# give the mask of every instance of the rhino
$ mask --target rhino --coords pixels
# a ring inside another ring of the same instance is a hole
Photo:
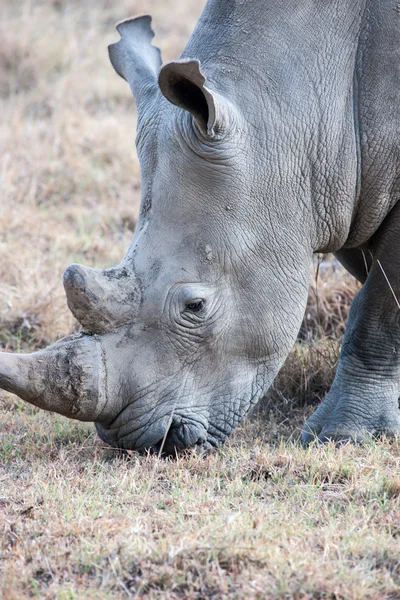
[[[305,312],[310,268],[315,253],[332,253],[363,284],[352,304],[337,371],[331,390],[303,428],[304,445],[313,440],[363,440],[382,433],[392,437],[400,432],[400,62],[400,13],[397,0],[209,0],[180,58],[163,66],[159,49],[153,45],[150,15],[124,20],[117,27],[121,39],[108,48],[113,67],[130,85],[138,110],[137,148],[141,169],[141,208],[137,226],[129,249],[119,265],[103,270],[72,264],[62,277],[68,305],[83,330],[31,355],[0,353],[0,387],[39,407],[77,420],[94,422],[100,439],[117,448],[171,453],[195,446],[218,447],[266,392],[294,344]]]

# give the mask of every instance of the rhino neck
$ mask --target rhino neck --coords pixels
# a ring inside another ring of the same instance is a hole
[[[366,0],[335,0],[331,2],[310,0],[287,1],[275,0],[255,0],[244,2],[231,2],[227,0],[208,0],[201,16],[183,52],[182,57],[197,58],[204,64],[211,63],[220,64],[222,70],[225,62],[232,64],[252,64],[258,76],[263,76],[268,68],[268,75],[272,75],[270,69],[279,69],[282,64],[289,66],[295,64],[312,70],[317,66],[316,77],[326,70],[334,77],[333,63],[347,64],[348,54],[355,53],[366,8]],[[252,75],[248,71],[242,70],[242,80]]]
[[[348,249],[358,247],[367,242],[376,232],[388,214],[398,202],[400,197],[400,159],[399,148],[400,130],[399,107],[400,98],[399,87],[400,74],[399,15],[399,4],[387,2],[375,2],[367,0],[365,14],[359,44],[355,77],[356,85],[355,110],[357,114],[356,133],[359,139],[359,148],[360,180],[350,233],[345,245]]]

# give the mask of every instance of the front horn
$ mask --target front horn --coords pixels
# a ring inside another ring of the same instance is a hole
[[[98,338],[81,334],[77,334],[68,337],[43,350],[29,355],[5,353],[0,353],[0,388],[13,393],[29,403],[42,409],[56,412],[70,418],[85,421],[95,421],[100,419],[107,403],[103,365],[101,343]]]

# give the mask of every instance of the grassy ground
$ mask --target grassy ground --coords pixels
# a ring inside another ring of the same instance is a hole
[[[120,453],[104,447],[89,426],[34,409],[0,391],[0,598],[11,600],[30,598],[56,599],[161,598],[288,598],[299,599],[400,598],[400,513],[399,442],[357,447],[313,447],[304,451],[297,442],[301,424],[327,390],[333,377],[349,305],[358,285],[331,261],[312,274],[309,303],[299,340],[264,404],[220,452],[205,457],[189,453],[174,461]],[[113,22],[135,13],[151,12],[165,60],[178,56],[204,3],[198,0],[121,0],[117,3],[102,0],[3,0],[0,5],[0,285],[0,347],[11,351],[42,347],[77,327],[67,309],[60,280],[64,268],[74,261],[103,267],[117,263],[127,248],[134,228],[139,199],[139,171],[133,145],[136,114],[128,88],[107,63],[106,44],[116,39]]]
[[[1,568],[3,596],[6,600],[32,597],[68,599],[79,598],[292,598],[301,599],[400,598],[400,563],[399,554],[400,514],[399,443],[390,445],[383,442],[365,447],[316,447],[304,450],[295,442],[277,442],[282,426],[263,427],[255,421],[240,428],[228,446],[219,452],[204,458],[191,454],[174,461],[120,454],[102,447],[90,427],[13,405],[3,408],[0,476]]]

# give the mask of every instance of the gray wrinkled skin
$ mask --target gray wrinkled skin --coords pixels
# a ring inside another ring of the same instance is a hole
[[[353,304],[336,378],[329,395],[304,427],[303,440],[360,439],[383,432],[393,435],[400,431],[398,400],[400,393],[400,203],[400,16],[396,0],[245,0],[210,0],[180,60],[161,67],[160,51],[153,45],[149,16],[126,21],[117,26],[122,40],[109,47],[113,68],[128,81],[138,107],[137,148],[141,164],[142,196],[140,217],[132,243],[120,266],[102,271],[71,264],[63,277],[68,304],[85,332],[30,356],[0,354],[0,386],[41,407],[75,418],[95,421],[100,437],[113,446],[141,450],[153,448],[170,452],[192,446],[216,446],[223,442],[251,407],[264,395],[295,341],[306,304],[309,269],[314,252],[332,252],[364,285]]]

